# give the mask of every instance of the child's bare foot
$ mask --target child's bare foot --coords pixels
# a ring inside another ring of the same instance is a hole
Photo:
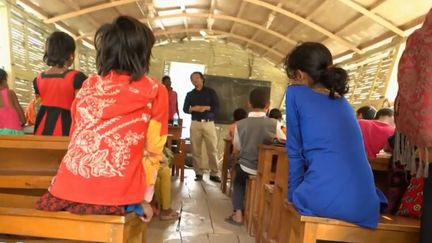
[[[180,214],[176,211],[175,211],[171,208],[170,208],[166,210],[161,210],[160,217],[161,220],[177,220],[180,216]]]

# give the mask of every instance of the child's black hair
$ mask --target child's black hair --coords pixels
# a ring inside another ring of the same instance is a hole
[[[267,89],[261,88],[255,88],[250,92],[249,99],[249,103],[251,104],[252,108],[260,109],[264,109],[269,104],[270,96],[269,92]]]
[[[337,92],[341,97],[349,91],[348,80],[348,74],[344,69],[333,66],[332,56],[327,47],[320,43],[310,42],[305,42],[298,46],[289,54],[287,56],[285,60],[285,68],[289,78],[294,79],[298,70],[307,73],[313,81],[315,83],[319,83],[321,84],[330,91],[329,97],[334,99]]]
[[[233,113],[234,121],[238,121],[243,119],[247,117],[247,111],[245,109],[241,108],[237,108]]]
[[[371,120],[375,119],[376,113],[377,112],[376,109],[371,106],[364,106],[356,110],[356,113],[358,117],[361,113],[362,117],[360,118],[367,120]]]
[[[110,71],[114,70],[127,73],[131,76],[131,81],[136,81],[138,80],[149,71],[149,67],[151,54],[151,50],[155,42],[155,38],[153,33],[146,25],[131,17],[127,16],[119,16],[110,24],[106,24],[100,27],[95,34],[96,62],[98,74],[103,76],[107,75]]]
[[[274,108],[270,110],[268,116],[269,118],[273,118],[277,120],[281,120],[282,118],[282,114],[280,110],[276,108]]]
[[[379,119],[383,116],[387,116],[392,117],[394,116],[394,112],[393,109],[389,108],[383,108],[379,110],[378,111],[375,116],[375,119]]]
[[[71,36],[64,32],[58,31],[54,31],[47,39],[45,45],[45,50],[43,60],[48,66],[64,67],[66,63],[71,57],[74,53],[76,48],[74,39]]]
[[[3,69],[0,68],[0,84],[4,84],[2,83],[7,82],[7,78],[8,76],[7,72]]]

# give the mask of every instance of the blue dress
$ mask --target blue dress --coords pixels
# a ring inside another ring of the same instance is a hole
[[[338,219],[350,222],[368,228],[376,228],[380,215],[380,202],[387,203],[383,193],[376,189],[372,172],[365,150],[360,129],[352,108],[345,98],[331,99],[327,95],[317,92],[306,86],[294,85],[287,88],[286,97],[287,145],[289,164],[289,173],[288,198],[302,215],[318,216]]]

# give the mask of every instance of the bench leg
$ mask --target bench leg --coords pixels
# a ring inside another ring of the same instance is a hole
[[[317,238],[316,237],[317,229],[317,225],[315,224],[309,223],[305,223],[303,229],[302,233],[298,236],[300,236],[299,238],[303,241],[299,241],[299,243],[316,243]]]
[[[142,243],[143,241],[143,236],[142,232],[140,233],[129,237],[127,242],[130,243]]]
[[[130,223],[124,230],[125,233],[123,243],[145,243],[146,241],[146,232],[147,224],[142,222],[139,218],[133,222]]]
[[[184,176],[185,174],[184,169],[184,165],[181,169],[180,181],[183,182],[184,180]]]

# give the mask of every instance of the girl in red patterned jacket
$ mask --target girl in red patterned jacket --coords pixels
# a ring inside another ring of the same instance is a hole
[[[161,83],[145,75],[148,71],[152,47],[155,41],[154,35],[147,26],[130,17],[120,16],[111,23],[103,26],[96,32],[95,39],[98,75],[91,75],[84,83],[72,105],[72,117],[71,138],[68,150],[47,193],[38,201],[37,208],[44,210],[64,210],[76,213],[105,214],[123,214],[131,209],[136,212],[141,211],[143,221],[149,221],[153,214],[149,203],[153,196],[153,190],[159,164],[162,157],[162,150],[166,140],[168,115],[168,101],[167,90]],[[140,206],[143,206],[143,213]]]

